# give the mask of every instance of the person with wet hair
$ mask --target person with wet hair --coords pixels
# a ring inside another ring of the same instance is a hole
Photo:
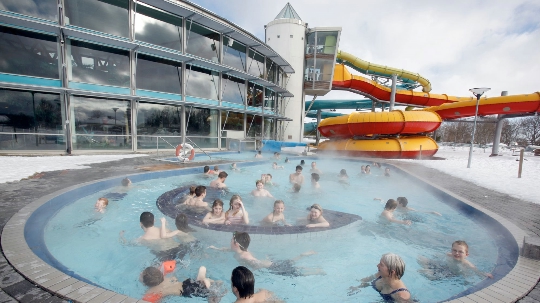
[[[225,183],[224,183],[228,175],[225,171],[221,171],[218,175],[217,179],[216,179],[212,181],[211,182],[209,186],[213,188],[215,188],[222,189],[227,187]]]
[[[310,208],[310,212],[307,217],[308,224],[305,226],[309,228],[322,227],[320,228],[328,227],[330,226],[329,222],[323,217],[323,211],[322,207],[318,204],[313,204]]]
[[[223,211],[224,202],[220,199],[215,199],[212,205],[211,212],[207,213],[205,217],[203,218],[202,223],[207,224],[224,224],[225,222],[225,214]]]
[[[407,212],[416,212],[432,214],[439,216],[441,216],[443,215],[439,213],[434,211],[419,211],[410,207],[408,207],[408,199],[405,197],[398,197],[397,200],[398,204],[396,209],[397,211],[406,213]]]
[[[378,272],[375,274],[361,279],[362,284],[358,286],[352,287],[349,288],[349,295],[356,293],[359,289],[370,285],[369,283],[371,280],[371,285],[378,291],[385,302],[408,302],[411,297],[410,293],[401,279],[405,272],[405,263],[399,255],[392,253],[387,253],[382,256],[378,265],[377,264]]]
[[[231,279],[231,285],[232,291],[236,298],[235,303],[244,303],[267,302],[273,302],[268,300],[274,297],[268,290],[262,289],[255,293],[255,279],[253,273],[247,268],[243,266],[239,266],[232,270]]]
[[[398,205],[397,201],[393,199],[389,199],[387,202],[383,211],[380,215],[380,218],[388,222],[401,224],[406,225],[411,225],[412,222],[409,220],[399,220],[394,218],[393,214],[396,209]]]

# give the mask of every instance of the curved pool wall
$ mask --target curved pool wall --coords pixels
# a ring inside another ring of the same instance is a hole
[[[61,296],[84,301],[80,298],[89,297],[99,292],[96,297],[108,297],[103,302],[113,297],[119,299],[128,297],[100,288],[82,277],[75,275],[53,257],[48,251],[44,243],[44,227],[52,216],[66,205],[84,196],[112,187],[117,186],[124,176],[82,184],[71,187],[44,197],[30,204],[21,210],[11,218],[4,228],[2,235],[2,246],[7,259],[25,277],[44,288]],[[493,271],[494,279],[487,279],[448,299],[450,300],[470,295],[487,287],[492,287],[509,273],[521,270],[524,265],[516,266],[521,258],[525,264],[527,259],[519,256],[519,244],[526,234],[509,221],[468,201],[463,201],[456,196],[414,175],[396,167],[395,173],[404,174],[416,179],[423,187],[479,224],[485,226],[497,244],[499,250],[497,263]],[[147,180],[189,174],[200,173],[202,167],[136,174],[128,177],[135,183]],[[236,164],[240,167],[254,166],[267,161],[253,161]],[[352,162],[365,162],[355,158]]]

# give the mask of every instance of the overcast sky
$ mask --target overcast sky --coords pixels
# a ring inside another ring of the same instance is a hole
[[[360,58],[374,63],[417,72],[431,81],[433,93],[461,96],[470,96],[469,87],[488,87],[492,89],[486,96],[498,96],[502,90],[508,90],[510,94],[525,94],[540,91],[540,0],[521,1],[516,0],[401,1],[375,0],[292,0],[291,4],[303,21],[308,23],[309,27],[342,26],[342,32],[339,48]],[[260,0],[256,1],[234,0],[221,1],[211,0],[192,0],[197,4],[233,22],[264,40],[264,25],[274,19],[287,2],[283,0]],[[321,99],[364,99],[360,96],[351,93],[334,91]]]

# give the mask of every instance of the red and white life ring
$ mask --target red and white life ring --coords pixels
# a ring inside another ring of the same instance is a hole
[[[189,161],[193,160],[195,156],[195,152],[193,147],[189,144],[185,143],[183,147],[180,143],[176,148],[176,152],[175,153],[177,158],[181,161]]]

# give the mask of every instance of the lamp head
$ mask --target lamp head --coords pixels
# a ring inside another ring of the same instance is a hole
[[[481,96],[486,92],[490,90],[490,88],[473,88],[468,91],[471,91],[476,97]]]

